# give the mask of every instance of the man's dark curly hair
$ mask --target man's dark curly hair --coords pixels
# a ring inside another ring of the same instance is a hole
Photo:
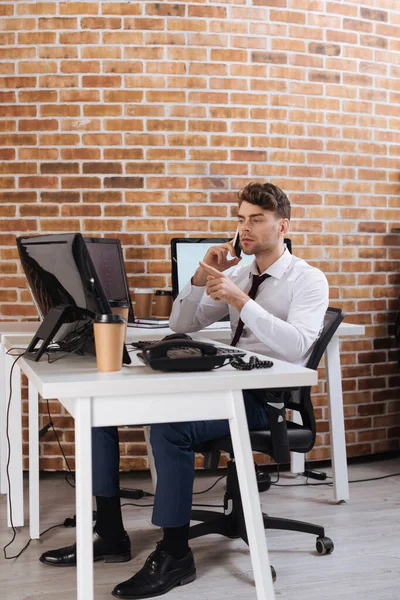
[[[290,220],[291,210],[290,201],[284,192],[278,187],[270,183],[250,183],[238,193],[239,201],[239,208],[243,201],[245,201],[258,206],[265,210],[271,211],[277,214],[278,218],[286,218]]]

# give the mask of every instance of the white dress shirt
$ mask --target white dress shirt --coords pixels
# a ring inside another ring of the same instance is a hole
[[[205,287],[192,285],[189,281],[175,300],[169,321],[170,327],[174,332],[187,333],[197,331],[219,320],[229,313],[233,338],[240,317],[244,323],[244,329],[238,344],[240,348],[301,365],[305,365],[322,328],[324,316],[328,307],[329,291],[327,279],[319,269],[310,266],[303,260],[292,255],[286,249],[280,258],[261,274],[271,275],[259,287],[255,300],[248,300],[239,314],[237,310],[224,302],[211,299],[205,292]],[[238,264],[228,276],[241,290],[248,293],[251,287],[253,274],[259,275],[255,260],[250,266],[242,267]]]

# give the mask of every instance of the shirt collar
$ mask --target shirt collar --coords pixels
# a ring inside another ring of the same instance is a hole
[[[283,275],[289,266],[292,260],[292,256],[286,247],[283,254],[269,267],[261,274],[267,274],[274,278],[279,280]],[[255,258],[250,267],[250,275],[260,275],[258,271]]]

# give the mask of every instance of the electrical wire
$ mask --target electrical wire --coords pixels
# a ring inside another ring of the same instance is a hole
[[[205,493],[209,491],[214,488],[217,483],[223,479],[227,477],[227,475],[223,475],[217,479],[212,485],[204,490],[197,492],[193,492],[193,495],[200,495]]]
[[[12,396],[12,377],[15,365],[19,359],[25,355],[26,349],[13,347],[5,353],[13,357],[16,356],[11,353],[15,350],[24,350],[18,355],[17,355],[11,367],[9,377],[9,397],[7,402],[6,421],[7,454],[8,454],[6,466],[6,474],[8,486],[8,493],[7,497],[9,508],[9,515],[12,531],[12,539],[3,548],[3,553],[6,560],[18,558],[25,550],[29,545],[32,539],[30,539],[25,546],[17,555],[9,557],[6,551],[8,547],[12,545],[17,535],[17,531],[13,523],[12,504],[12,494],[9,470],[11,454],[11,444],[9,434],[9,419]],[[54,432],[65,461],[72,476],[74,477],[73,473],[70,468],[69,464],[63,450],[56,431],[52,422],[48,399],[47,401],[47,405],[49,417]],[[57,525],[51,527],[40,535],[42,535],[51,529],[59,526]],[[66,482],[72,487],[76,487],[70,483],[66,476]],[[62,358],[67,355],[63,355]]]
[[[271,485],[275,485],[278,487],[303,487],[308,486],[306,487],[329,486],[333,487],[333,481],[328,482],[312,483],[307,483],[309,476],[307,476],[305,483],[297,484],[280,484],[274,483]],[[349,480],[348,484],[362,483],[374,481],[400,476],[400,473],[394,473],[388,475],[380,476],[373,478],[362,479],[356,480]]]
[[[13,533],[11,541],[3,547],[4,559],[17,558],[15,557],[7,557],[7,548],[14,542],[17,532],[15,527],[13,523],[12,504],[11,493],[11,486],[9,470],[11,454],[11,444],[9,434],[9,421],[10,409],[12,397],[12,375],[16,364],[19,359],[25,354],[25,349],[22,353],[17,356],[12,365],[10,370],[9,379],[9,396],[7,404],[6,418],[6,422],[7,456],[6,470],[6,474],[8,486],[8,495],[9,515],[11,526]]]
[[[5,555],[5,559],[9,560],[14,559],[18,559],[29,546],[32,541],[34,541],[31,537],[26,544],[20,551],[19,553],[13,556],[9,557],[4,553]],[[54,525],[50,527],[44,531],[39,534],[39,538],[43,536],[44,534],[53,529],[64,526],[64,523],[59,523],[61,524]],[[4,551],[9,545],[13,542],[11,542],[6,546],[4,547]]]
[[[59,447],[65,462],[67,466],[68,470],[72,477],[73,483],[70,482],[68,478],[68,474],[65,474],[65,479],[68,484],[70,487],[75,488],[75,476],[73,472],[70,467],[68,460],[64,452],[60,441],[56,430],[54,426],[50,411],[49,401],[48,399],[46,400],[47,404],[47,408],[49,419],[51,423],[52,429],[56,438]]]
[[[155,503],[149,504],[145,504],[129,503],[128,503],[121,504],[121,507],[126,506],[133,506],[142,508],[143,507],[153,507]],[[191,505],[197,507],[218,508],[224,508],[224,505],[218,505],[202,504],[194,503]]]

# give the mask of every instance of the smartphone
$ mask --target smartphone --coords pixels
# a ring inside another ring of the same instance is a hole
[[[237,228],[233,241],[234,248],[236,256],[237,257],[239,258],[241,254],[241,249],[239,233],[239,229]]]

